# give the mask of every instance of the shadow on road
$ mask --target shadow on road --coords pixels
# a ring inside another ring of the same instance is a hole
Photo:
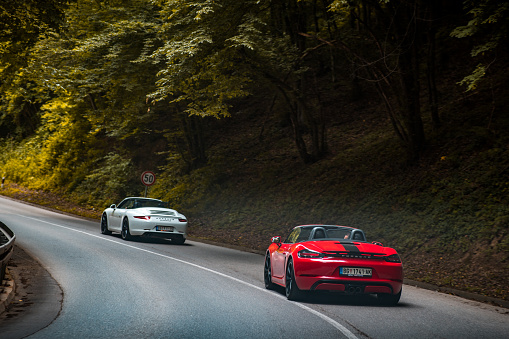
[[[314,304],[346,306],[358,306],[381,307],[414,307],[414,305],[400,301],[396,306],[389,306],[385,305],[379,301],[376,295],[369,294],[353,295],[346,295],[342,293],[322,291],[318,291],[305,293],[304,298],[298,302],[305,304]],[[274,289],[277,293],[285,294],[285,289],[277,285]]]
[[[168,239],[152,237],[147,237],[137,236],[130,240],[128,241],[131,242],[145,243],[162,244],[166,244],[176,246],[194,246],[188,243],[180,244],[175,243]],[[111,235],[111,236],[116,238],[121,239],[121,238],[120,234],[116,234],[116,233]]]

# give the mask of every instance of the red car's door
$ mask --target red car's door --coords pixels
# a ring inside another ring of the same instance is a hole
[[[288,249],[290,245],[291,244],[282,244],[277,250],[273,252],[272,257],[272,275],[277,278],[282,278],[284,275],[286,258],[288,254]]]

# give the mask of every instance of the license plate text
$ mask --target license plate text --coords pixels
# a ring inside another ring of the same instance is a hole
[[[351,276],[367,277],[371,277],[372,275],[372,269],[370,268],[366,268],[346,267],[340,267],[340,275]]]

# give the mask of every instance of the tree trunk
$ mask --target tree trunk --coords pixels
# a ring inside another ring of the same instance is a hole
[[[196,116],[192,116],[184,115],[184,129],[191,161],[191,169],[195,169],[199,168],[203,166],[207,163],[207,158],[205,150],[205,146],[203,141],[203,137],[202,118]]]
[[[434,22],[434,2],[430,0],[429,5],[428,13],[430,25],[427,36],[428,40],[427,60],[427,73],[426,71],[427,81],[429,106],[431,115],[432,123],[433,130],[438,130],[441,124],[439,115],[438,106],[438,93],[436,83],[436,66],[435,62],[436,54],[436,30]]]
[[[408,49],[408,51],[401,54],[399,67],[401,71],[402,99],[402,110],[401,114],[403,118],[403,123],[406,128],[408,136],[407,149],[409,162],[417,162],[425,145],[425,135],[421,115],[420,93],[419,74],[419,68],[418,47],[414,42]]]

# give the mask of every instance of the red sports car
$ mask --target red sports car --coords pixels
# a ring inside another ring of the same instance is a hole
[[[377,242],[368,243],[362,230],[350,227],[327,225],[302,225],[294,228],[285,241],[281,242],[281,237],[277,236],[272,238],[272,242],[266,253],[264,272],[265,287],[271,290],[275,284],[285,287],[287,299],[298,300],[303,296],[304,291],[335,291],[351,295],[358,294],[377,294],[378,299],[385,305],[394,305],[398,303],[401,296],[403,279],[403,272],[401,260],[396,251]]]

